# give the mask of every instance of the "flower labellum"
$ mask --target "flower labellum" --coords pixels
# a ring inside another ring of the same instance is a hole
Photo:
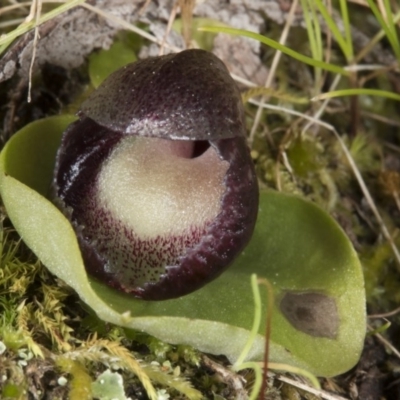
[[[251,237],[257,216],[258,202],[258,186],[251,158],[246,143],[243,110],[240,93],[223,63],[211,53],[201,50],[187,50],[180,53],[145,59],[126,66],[109,76],[97,90],[82,104],[78,121],[70,125],[64,133],[61,146],[58,152],[54,178],[55,202],[71,221],[76,232],[88,273],[114,288],[145,300],[160,300],[178,297],[192,292],[220,275],[240,253]]]

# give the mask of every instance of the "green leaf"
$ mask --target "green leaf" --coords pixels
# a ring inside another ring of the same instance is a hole
[[[75,116],[68,115],[64,116],[58,116],[36,121],[26,126],[13,136],[11,141],[8,142],[1,154],[1,164],[4,172],[10,171],[12,177],[35,189],[40,194],[47,196],[52,179],[55,162],[55,155],[60,144],[61,138],[63,132],[69,124],[76,120]]]
[[[96,89],[103,81],[103,80],[113,72],[126,65],[133,62],[137,59],[133,50],[125,43],[121,41],[115,41],[108,50],[102,50],[96,53],[93,53],[89,58],[89,76],[92,84]]]
[[[132,329],[142,330],[166,342],[191,345],[202,351],[214,354],[224,354],[234,363],[247,340],[252,324],[254,310],[250,279],[252,273],[268,278],[274,287],[275,297],[270,348],[270,361],[294,365],[321,376],[337,375],[351,368],[358,360],[362,349],[365,332],[365,299],[363,278],[359,261],[348,239],[334,220],[317,206],[297,197],[271,191],[261,193],[259,215],[254,235],[249,245],[233,265],[218,279],[192,294],[173,300],[154,302],[141,301],[117,292],[87,277],[75,235],[70,224],[51,202],[41,195],[47,192],[45,183],[50,183],[57,141],[63,128],[72,117],[57,117],[32,123],[14,136],[0,154],[0,191],[7,211],[14,225],[26,243],[50,270],[77,291],[79,295],[103,320]],[[265,325],[261,327],[247,360],[262,360]],[[28,157],[27,148],[37,156]]]

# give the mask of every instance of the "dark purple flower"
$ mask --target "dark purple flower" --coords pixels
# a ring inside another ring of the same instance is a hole
[[[57,158],[54,182],[56,202],[71,221],[76,232],[88,273],[110,286],[142,299],[159,300],[181,296],[196,290],[222,273],[242,250],[251,237],[256,219],[258,204],[258,186],[245,138],[244,114],[240,94],[223,63],[211,53],[201,50],[188,50],[181,53],[146,59],[126,66],[111,75],[82,105],[78,121],[69,126],[64,134]]]

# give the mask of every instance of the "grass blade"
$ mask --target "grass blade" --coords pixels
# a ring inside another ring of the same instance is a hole
[[[350,73],[343,68],[339,66],[314,59],[303,55],[275,41],[257,33],[240,29],[229,28],[225,27],[202,27],[198,29],[202,31],[218,33],[224,33],[232,35],[238,35],[247,37],[256,40],[281,52],[295,59],[304,63],[312,66],[321,68],[331,72],[337,73],[343,75],[348,76]]]
[[[364,95],[373,96],[378,96],[400,101],[400,94],[395,94],[397,93],[377,89],[357,88],[352,89],[347,89],[328,92],[314,97],[310,101],[317,101],[324,100],[330,98],[348,96]]]

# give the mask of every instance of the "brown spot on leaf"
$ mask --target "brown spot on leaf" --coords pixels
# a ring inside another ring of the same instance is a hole
[[[321,293],[309,292],[286,292],[280,302],[279,306],[281,311],[294,328],[310,335],[317,337],[325,337],[331,339],[336,339],[339,327],[339,317],[336,303],[333,298]]]

